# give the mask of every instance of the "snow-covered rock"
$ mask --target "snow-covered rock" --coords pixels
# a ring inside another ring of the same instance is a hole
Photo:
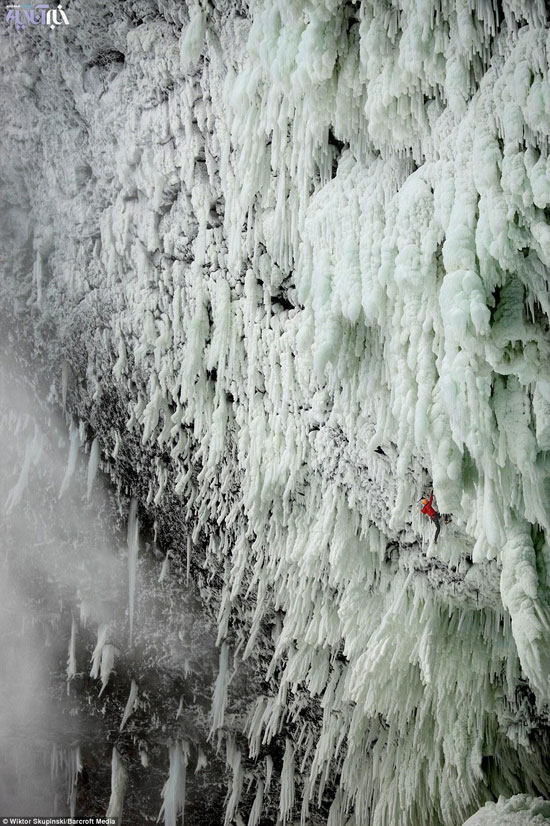
[[[491,802],[465,822],[464,826],[524,826],[537,824],[543,826],[550,820],[550,803],[540,798],[535,798],[525,795],[516,795],[508,800],[501,798],[495,803]]]

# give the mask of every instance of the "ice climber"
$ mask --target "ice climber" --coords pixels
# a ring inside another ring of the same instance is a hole
[[[433,500],[433,490],[428,501],[428,499],[424,498],[421,501],[422,505],[421,512],[426,515],[435,523],[436,527],[434,542],[437,542],[441,527],[440,522],[440,515],[434,508],[432,504]]]

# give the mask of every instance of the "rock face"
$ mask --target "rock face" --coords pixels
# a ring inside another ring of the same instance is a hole
[[[78,495],[86,495],[98,465],[113,482],[111,529],[126,532],[112,566],[112,608],[87,620],[81,581],[72,579],[58,621],[70,664],[58,667],[57,689],[68,677],[75,716],[106,720],[87,739],[78,731],[54,762],[68,776],[73,808],[121,814],[133,824],[155,819],[162,804],[166,826],[173,826],[187,799],[189,823],[457,826],[487,801],[523,793],[548,796],[550,672],[550,409],[548,268],[550,264],[550,100],[548,20],[543,3],[410,3],[267,0],[250,4],[135,0],[114,4],[72,1],[64,23],[13,28],[2,39],[2,314],[6,340],[48,400],[65,411],[70,427],[67,466],[51,489],[70,497],[80,448],[87,443],[90,463]],[[436,542],[418,500],[433,489],[438,510],[453,515]],[[16,474],[6,496],[12,520],[34,511]],[[40,581],[64,582],[56,555]],[[93,570],[84,565],[83,580],[93,592]]]

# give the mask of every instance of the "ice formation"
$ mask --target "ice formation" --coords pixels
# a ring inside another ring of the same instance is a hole
[[[158,817],[164,816],[164,826],[177,826],[178,822],[184,823],[184,816],[186,792],[186,776],[189,753],[189,746],[185,740],[172,745],[169,750],[170,760],[169,776],[162,793],[164,800]]]
[[[111,795],[108,808],[106,813],[106,817],[117,818],[119,822],[122,817],[124,798],[127,780],[125,769],[118,752],[115,746],[112,752]]]
[[[535,799],[525,795],[517,795],[508,800],[500,799],[495,803],[489,803],[466,822],[463,826],[529,826],[529,824],[543,826],[550,820],[550,803],[539,798]]]
[[[224,745],[229,783],[224,822],[328,823],[332,826],[458,826],[488,800],[520,794],[549,796],[550,612],[550,361],[548,269],[550,265],[550,35],[543,1],[277,0],[184,4],[169,0],[133,0],[117,6],[71,4],[68,25],[49,35],[35,29],[1,38],[4,70],[3,202],[6,209],[3,302],[43,350],[54,397],[73,418],[68,465],[59,496],[69,489],[82,436],[76,418],[93,432],[88,491],[100,462],[132,500],[128,525],[129,633],[134,637],[138,555],[138,504],[153,520],[155,536],[201,585],[202,598],[217,611],[219,666],[211,713],[212,737]],[[185,804],[186,730],[172,741],[163,808],[166,826],[174,825]],[[258,678],[248,715],[227,713],[228,664],[245,660]],[[417,501],[433,488],[439,511],[453,515],[436,545]],[[99,631],[91,669],[105,690],[115,659],[104,625]]]
[[[138,687],[136,681],[132,680],[129,694],[128,698],[120,725],[120,732],[123,729],[125,724],[132,713],[134,709],[135,704],[138,692]]]
[[[76,811],[76,797],[78,777],[83,767],[81,761],[80,748],[78,745],[68,749],[60,749],[53,745],[50,764],[52,777],[59,775],[63,775],[65,780],[67,791],[67,801],[69,805],[70,816],[74,819]]]
[[[137,501],[134,497],[131,502],[128,520],[127,540],[128,550],[128,572],[129,594],[129,643],[132,644],[134,616],[136,581],[137,560],[139,544],[139,522],[137,516]]]
[[[77,624],[75,619],[73,616],[71,624],[71,630],[68,653],[67,666],[66,670],[67,678],[67,691],[69,691],[69,684],[71,679],[76,676],[77,672],[76,661],[76,651],[77,629]]]

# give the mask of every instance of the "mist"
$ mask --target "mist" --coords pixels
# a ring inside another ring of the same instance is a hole
[[[81,738],[90,734],[89,725],[84,730],[71,691],[71,679],[75,677],[68,664],[71,628],[113,622],[124,613],[124,609],[120,529],[113,520],[117,506],[101,480],[97,480],[88,498],[86,463],[77,428],[73,426],[73,457],[70,456],[70,434],[60,414],[55,415],[5,357],[0,366],[0,500],[1,504],[0,655],[0,739],[2,743],[0,770],[0,797],[3,813],[19,815],[74,814],[74,774]],[[65,695],[51,675],[67,673]],[[82,661],[77,666],[82,670],[88,666]],[[102,728],[98,721],[92,728]]]
[[[0,607],[0,799],[2,815],[19,816],[121,814],[124,796],[118,787],[128,755],[137,756],[140,775],[133,794],[135,806],[145,794],[154,817],[160,811],[174,726],[195,745],[191,756],[205,777],[189,781],[189,794],[199,796],[210,771],[221,774],[214,754],[208,759],[207,726],[219,659],[214,622],[206,615],[185,568],[178,577],[178,560],[158,548],[153,534],[140,528],[136,502],[113,488],[101,471],[100,447],[76,421],[68,420],[34,389],[31,379],[4,357],[0,378],[0,498],[1,508]],[[111,776],[111,762],[119,767],[119,777]]]

